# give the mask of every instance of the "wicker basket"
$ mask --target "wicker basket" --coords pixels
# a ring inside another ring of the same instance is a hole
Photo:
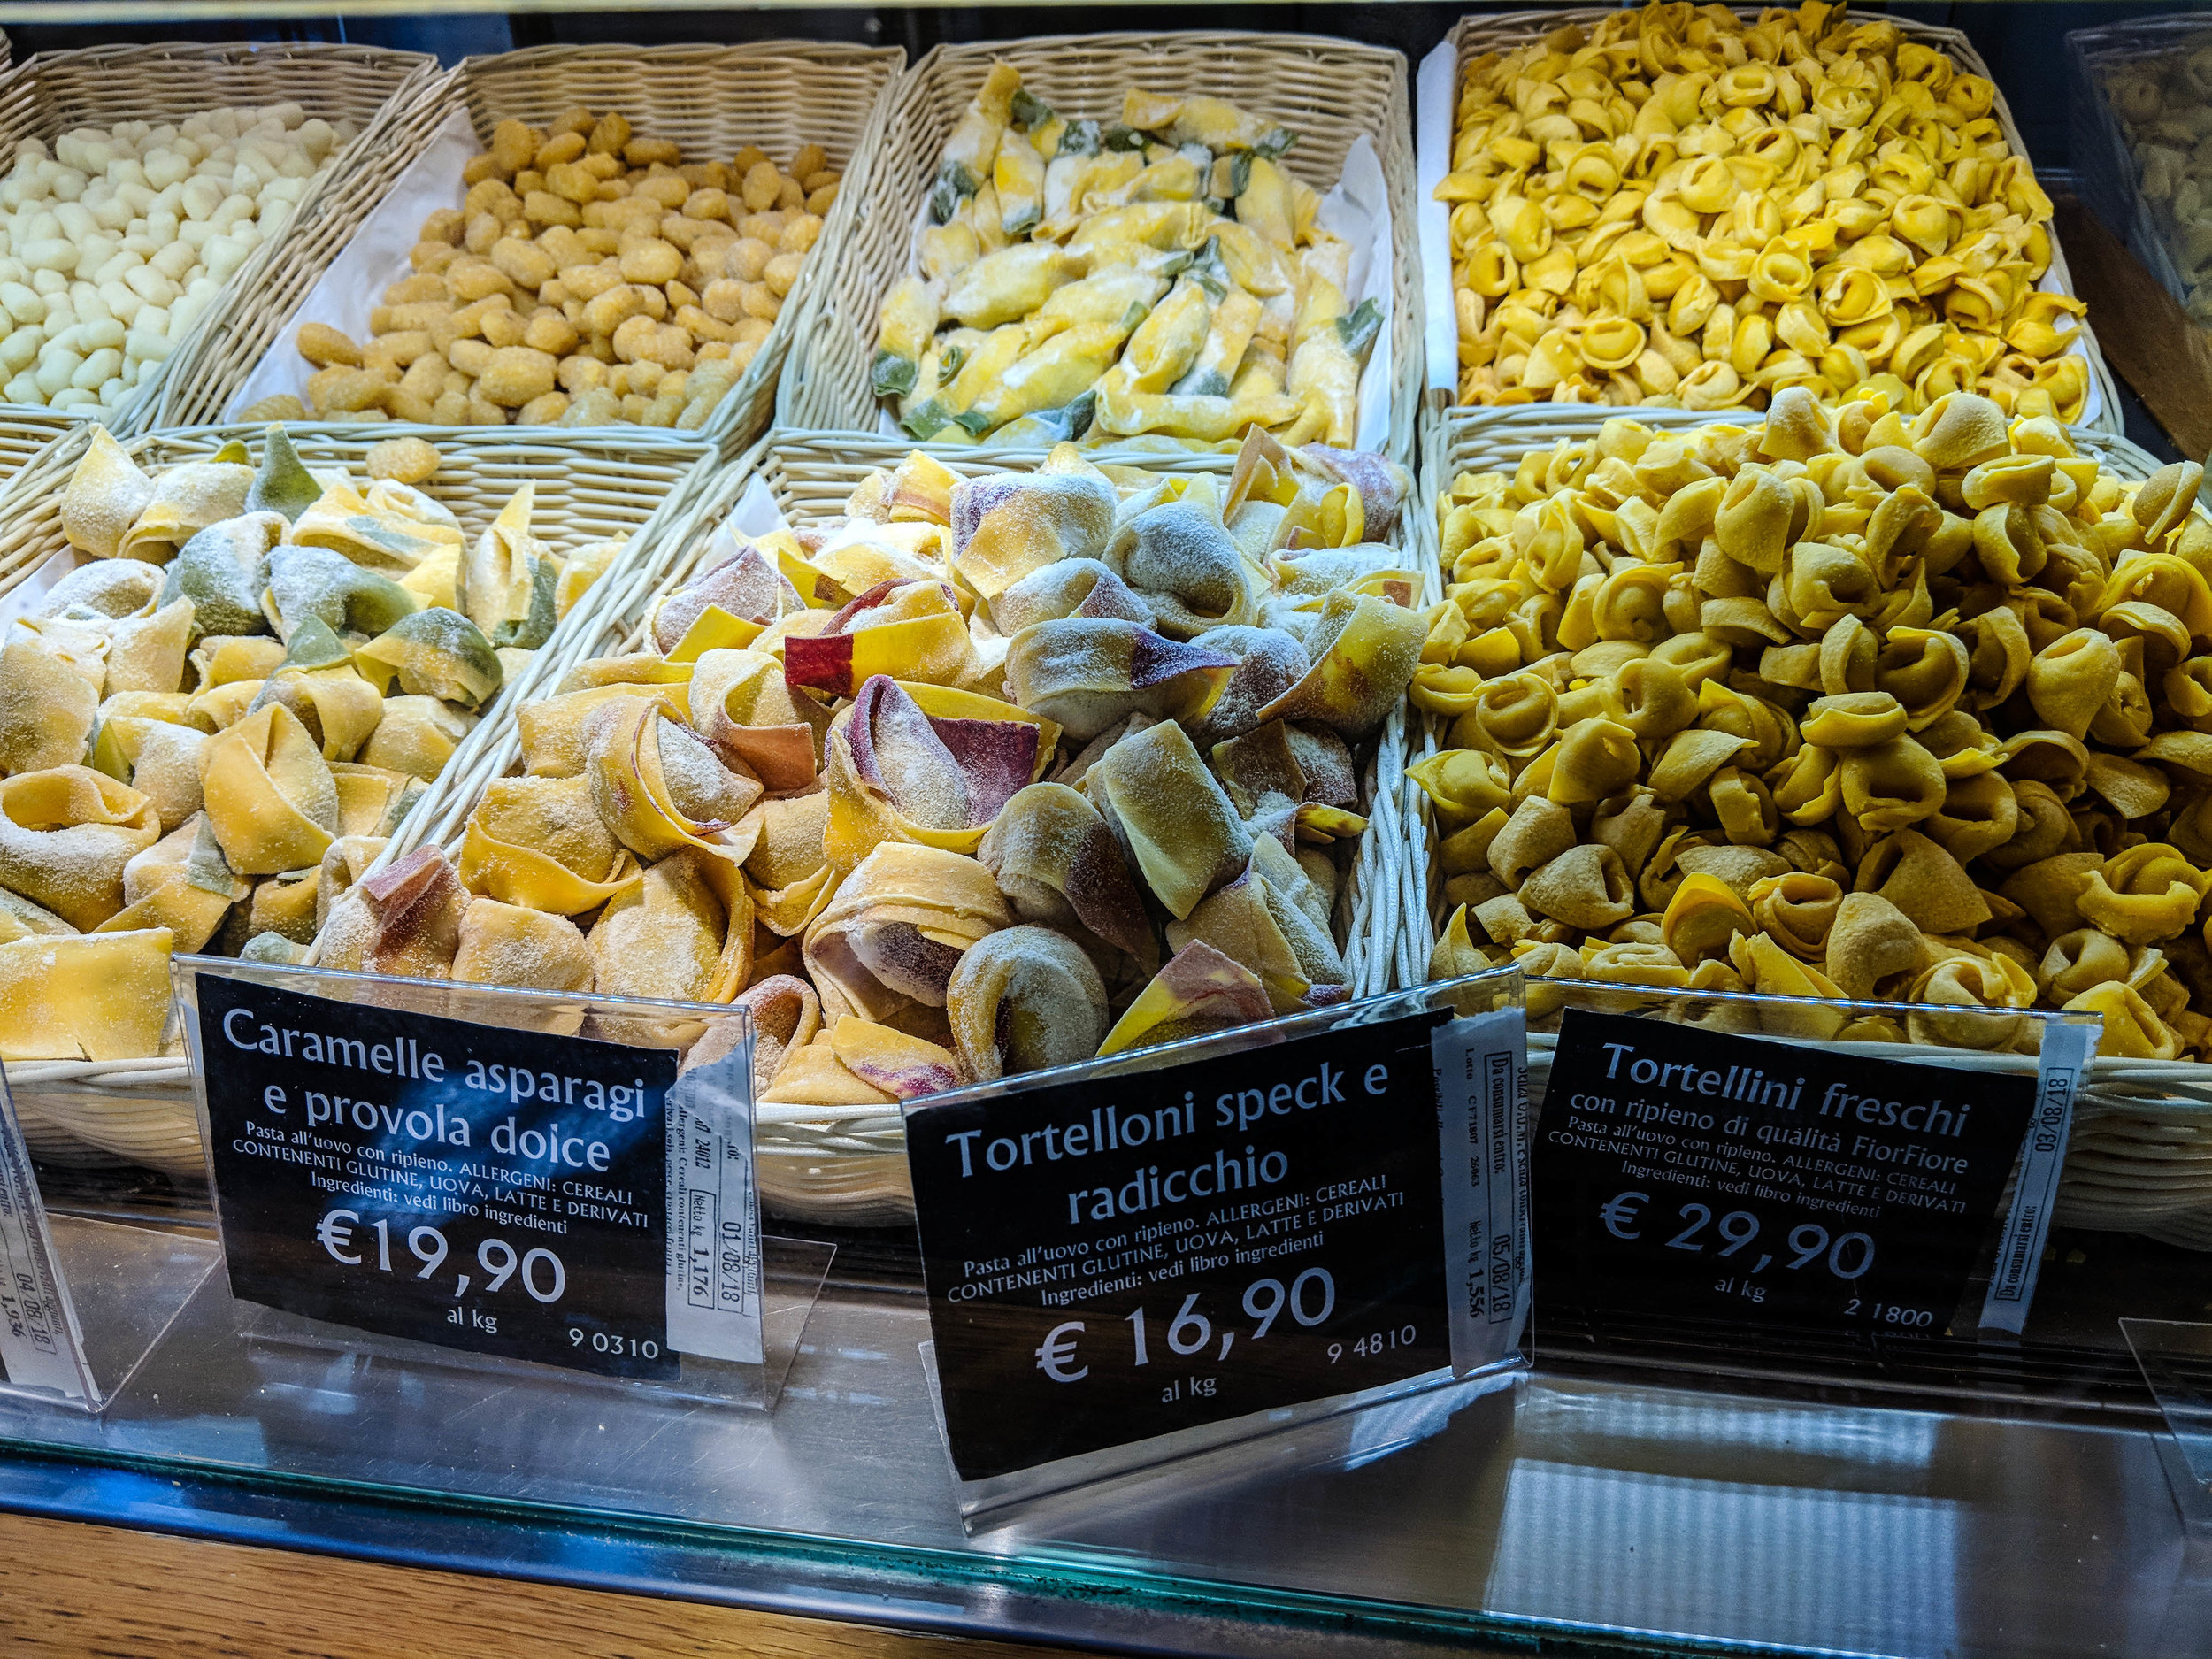
[[[19,412],[12,406],[0,405],[0,493],[4,493],[18,477],[40,460],[49,449],[63,442],[81,424],[65,414]],[[13,538],[0,533],[0,593],[5,593],[15,574],[5,551]]]
[[[2139,1232],[2192,1248],[2212,1249],[2212,1067],[2191,1061],[2159,1062],[2100,1057],[2080,1096],[2055,1217],[2060,1225]],[[1604,419],[1623,417],[1669,431],[1746,419],[1740,411],[1692,411],[1663,408],[1612,410],[1571,405],[1532,405],[1502,409],[1457,409],[1425,417],[1423,488],[1411,518],[1425,569],[1439,569],[1441,551],[1435,511],[1438,495],[1463,471],[1511,470],[1528,451],[1593,436]],[[1408,780],[1404,811],[1414,851],[1396,983],[1407,987],[1425,982],[1429,955],[1443,922],[1442,884],[1433,870],[1433,825],[1429,802],[1417,785]],[[2132,480],[2147,479],[2162,463],[2124,438],[2079,426],[2070,431],[2075,442],[2104,467]],[[1415,734],[1416,759],[1439,752],[1438,721],[1424,716]]]
[[[765,42],[739,46],[548,46],[466,60],[414,99],[376,157],[301,227],[250,292],[240,293],[185,369],[173,377],[160,406],[161,425],[183,425],[226,419],[235,393],[267,352],[292,350],[296,314],[324,273],[455,112],[464,111],[481,142],[503,118],[543,125],[575,105],[622,112],[641,135],[675,140],[688,157],[726,157],[753,143],[786,160],[806,142],[820,143],[846,174],[835,205],[758,356],[699,434],[733,448],[758,434],[772,409],[776,379],[810,296],[843,261],[904,59],[902,50],[801,42]],[[634,435],[649,429],[626,426],[604,429]],[[415,225],[399,227],[411,242]]]
[[[538,657],[552,658],[573,638],[590,636],[597,613],[635,574],[664,524],[687,514],[711,472],[711,449],[699,442],[641,446],[597,434],[521,435],[483,429],[447,432],[398,428],[428,437],[440,446],[444,462],[424,490],[453,511],[471,538],[490,524],[518,486],[535,480],[534,528],[559,549],[618,537],[629,537],[629,549],[563,621]],[[6,1079],[34,1146],[42,1156],[62,1144],[84,1146],[173,1173],[195,1174],[203,1167],[187,1066],[181,1056],[116,1062],[14,1062],[6,1066]],[[0,520],[10,524],[9,546],[19,561],[16,583],[44,566],[56,575],[80,561],[60,531],[59,491],[89,441],[89,428],[79,428],[0,497]],[[287,429],[309,466],[342,466],[360,477],[368,447],[389,434],[386,429],[300,425]],[[126,444],[133,457],[150,470],[209,457],[231,437],[257,442],[261,429],[233,426],[149,434]],[[449,763],[449,775],[508,726],[504,713],[534,674],[526,672],[503,691]],[[439,792],[434,787],[406,822],[416,823]]]
[[[0,77],[0,151],[10,154],[23,138],[50,140],[82,125],[111,126],[125,120],[175,121],[219,107],[296,102],[315,117],[350,120],[362,129],[358,137],[307,193],[281,234],[268,238],[229,280],[168,359],[99,418],[119,435],[144,429],[166,383],[216,328],[236,296],[253,289],[303,227],[313,222],[324,203],[383,146],[390,119],[435,79],[435,62],[426,55],[349,45],[305,42],[214,45],[174,42],[59,51],[35,55]],[[50,414],[38,405],[0,404],[0,417]]]
[[[1615,13],[1617,7],[1581,7],[1463,17],[1446,36],[1444,46],[1453,53],[1449,109],[1443,127],[1445,155],[1423,157],[1422,178],[1441,179],[1449,169],[1449,147],[1455,135],[1458,90],[1468,60],[1487,52],[1507,53],[1537,42],[1550,32],[1571,24],[1590,28]],[[1908,16],[1890,15],[1884,19],[1895,25],[1904,37],[1944,51],[1961,70],[1995,83],[1987,65],[1962,31],[1925,24]],[[2093,426],[2117,436],[2124,428],[2116,388],[2086,318],[2081,320],[2076,349],[2086,358],[2098,400]],[[2013,153],[2024,158],[2031,153],[2001,89],[1996,91],[1993,111]],[[1419,211],[1430,218],[1428,246],[1448,250],[1448,210],[1424,192]],[[2070,296],[2076,293],[2062,250],[2054,232],[2046,284]],[[1440,301],[1446,316],[1453,312],[1452,273],[1448,257],[1440,269],[1432,265],[1425,274],[1428,283],[1440,286]],[[1747,20],[1756,20],[1762,8],[1740,5],[1732,8]]]
[[[2124,129],[2107,95],[2105,70],[2131,60],[2169,58],[2212,40],[2212,21],[2200,12],[2173,16],[2138,19],[2070,32],[2066,37],[2070,67],[2070,157],[2075,169],[2077,191],[2178,302],[2186,303],[2190,286],[2174,256],[2180,232],[2166,205],[2154,206],[2141,194],[2141,171]]]
[[[1034,95],[1067,116],[1118,120],[1125,90],[1217,95],[1300,135],[1282,164],[1317,190],[1335,185],[1352,142],[1363,134],[1373,141],[1386,180],[1392,226],[1390,456],[1412,465],[1416,409],[1424,379],[1420,266],[1416,234],[1409,100],[1404,60],[1394,51],[1317,36],[1210,33],[1062,36],[935,48],[907,75],[889,119],[883,153],[870,176],[862,218],[845,258],[816,294],[777,403],[777,423],[785,427],[872,429],[879,420],[870,375],[882,297],[910,269],[911,228],[931,189],[944,142],[995,60],[1014,64]]]
[[[643,619],[655,599],[689,579],[707,550],[710,537],[757,480],[765,488],[787,521],[802,522],[841,513],[852,489],[870,471],[894,465],[918,447],[869,434],[795,433],[780,429],[739,460],[722,468],[696,495],[685,515],[667,520],[644,560],[600,608],[588,630],[573,631],[543,658],[518,696],[548,692],[570,668],[588,658],[638,648]],[[887,1225],[911,1219],[901,1117],[898,1106],[814,1107],[765,1104],[756,1109],[763,1194],[785,1215],[849,1225]],[[1373,812],[1340,902],[1339,919],[1355,997],[1376,995],[1389,987],[1393,957],[1388,943],[1408,920],[1400,910],[1407,864],[1415,850],[1402,810],[1407,711],[1402,705],[1386,725],[1363,782]],[[503,721],[494,741],[448,768],[426,803],[395,836],[379,863],[394,861],[423,844],[438,844],[457,857],[467,819],[485,788],[518,763],[520,747],[511,722]],[[944,446],[927,451],[963,475],[1034,469],[1035,459]],[[1227,473],[1233,457],[1183,454],[1169,457],[1133,454],[1122,459],[1164,472]]]

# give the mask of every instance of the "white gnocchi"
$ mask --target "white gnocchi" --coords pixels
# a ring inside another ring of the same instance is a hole
[[[134,121],[73,129],[52,141],[22,140],[0,189],[0,399],[65,411],[104,412],[160,367],[230,280],[281,227],[313,183],[357,134],[353,123],[311,118],[295,103],[213,111],[173,124]]]

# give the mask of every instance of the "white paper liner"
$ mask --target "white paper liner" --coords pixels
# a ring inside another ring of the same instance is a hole
[[[306,384],[317,368],[300,356],[296,342],[299,328],[311,321],[334,327],[359,343],[371,337],[370,319],[387,287],[411,272],[410,257],[428,214],[442,209],[460,209],[465,197],[462,170],[481,148],[465,110],[450,113],[424,151],[403,171],[283,325],[267,352],[234,393],[223,412],[223,420],[236,420],[243,409],[264,398],[288,393],[306,403]]]
[[[765,482],[755,477],[710,539],[709,546],[726,548],[726,557],[739,551],[738,537],[758,539],[785,526],[785,518]],[[718,557],[700,562],[697,569],[709,570],[722,560]]]
[[[1324,196],[1316,219],[1321,227],[1351,244],[1347,311],[1371,298],[1380,310],[1380,325],[1358,387],[1359,412],[1354,448],[1380,451],[1389,438],[1393,305],[1393,242],[1387,188],[1372,140],[1363,134],[1350,146],[1338,182]],[[918,239],[931,222],[926,200],[918,209],[910,229],[909,273],[919,272]],[[909,439],[888,409],[879,404],[879,434],[896,439]],[[1164,434],[1150,434],[1116,442],[1139,445],[1157,442]]]
[[[1422,63],[1417,82],[1417,213],[1422,257],[1429,386],[1443,389],[1455,404],[1458,392],[1458,333],[1449,241],[1449,210],[1433,193],[1450,169],[1453,121],[1456,107],[1456,51],[1448,40],[1433,49]],[[2102,412],[2102,388],[2093,371],[2082,411],[2072,426],[2096,426]],[[2070,291],[2047,270],[2037,287],[2043,292],[2062,294]],[[2072,354],[2086,357],[2078,337],[2068,349]]]
[[[1351,243],[1352,252],[1348,311],[1371,298],[1380,310],[1380,324],[1359,385],[1359,412],[1355,448],[1379,452],[1387,445],[1391,417],[1391,374],[1394,306],[1392,225],[1386,181],[1372,140],[1363,134],[1353,142],[1337,185],[1325,195],[1317,218],[1321,227]]]
[[[1449,244],[1448,211],[1433,195],[1448,169],[1455,97],[1456,52],[1448,40],[1437,46],[1422,60],[1416,84],[1417,211],[1423,269],[1428,384],[1455,402],[1458,389],[1457,322]]]
[[[86,560],[75,549],[65,546],[39,565],[4,595],[0,595],[0,645],[5,644],[13,634],[14,624],[35,614],[54,586]]]

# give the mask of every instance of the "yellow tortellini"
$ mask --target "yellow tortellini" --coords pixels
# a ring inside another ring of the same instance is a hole
[[[1854,20],[1825,0],[1766,11],[1752,22],[1722,8],[1655,0],[1586,28],[1571,23],[1509,54],[1484,53],[1463,65],[1449,173],[1434,192],[1447,206],[1459,336],[1459,402],[1471,405],[1562,402],[1763,410],[1780,389],[1802,387],[1827,403],[1866,388],[1911,415],[1950,391],[1975,390],[2010,413],[2080,419],[2091,387],[2087,358],[2073,350],[2081,303],[2037,288],[2051,262],[2050,202],[1992,113],[1995,88],[1885,19]]]
[[[2104,1017],[2106,1053],[2162,1058],[2212,1056],[2212,524],[2194,504],[2203,469],[2177,463],[2139,482],[2105,469],[2049,417],[2008,417],[1993,400],[1954,391],[1911,417],[1864,396],[1831,412],[1802,388],[1784,388],[1759,426],[1711,424],[1663,433],[1620,418],[1502,471],[1459,475],[1436,504],[1449,618],[1435,621],[1410,689],[1442,745],[1409,770],[1430,803],[1446,911],[1432,976],[1513,961],[1542,978],[1920,1003],[1896,1033],[1917,1041],[1999,1048],[2023,1039],[2017,1010],[2072,1008]],[[1842,1011],[1798,1017],[1812,1035],[1840,1033]]]

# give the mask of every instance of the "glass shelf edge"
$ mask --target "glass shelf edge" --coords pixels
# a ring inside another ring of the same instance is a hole
[[[1088,1644],[1102,1605],[1144,1615],[1152,1636],[1117,1633],[1118,1648],[1243,1658],[1279,1654],[1286,1637],[1326,1659],[1431,1648],[1463,1655],[1532,1651],[1632,1659],[1793,1654],[1772,1644],[1639,1633],[1616,1628],[1307,1593],[1054,1558],[960,1552],[649,1517],[626,1511],[486,1498],[460,1511],[447,1494],[287,1472],[229,1469],[188,1460],[0,1438],[0,1509],[30,1515],[440,1571],[465,1572],[1001,1640]],[[714,1568],[716,1576],[678,1576],[655,1566]],[[621,1557],[626,1568],[595,1568],[593,1552]],[[527,1554],[499,1547],[519,1540],[532,1546]],[[117,1476],[139,1488],[119,1494]]]

